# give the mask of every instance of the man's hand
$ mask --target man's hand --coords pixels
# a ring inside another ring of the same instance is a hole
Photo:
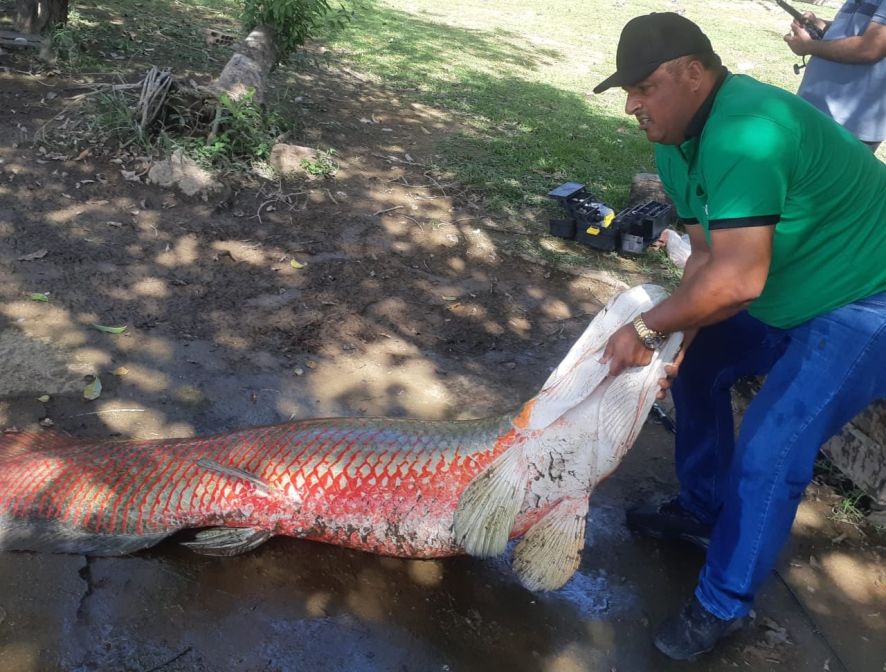
[[[790,27],[790,32],[784,36],[784,40],[788,45],[792,52],[799,56],[809,55],[810,51],[809,45],[815,41],[803,26],[795,20]]]
[[[650,363],[653,353],[642,344],[632,323],[628,323],[615,332],[610,338],[600,359],[601,363],[609,363],[609,375],[617,376],[626,368],[637,366],[644,366]]]
[[[829,22],[819,18],[812,12],[808,11],[802,13],[803,18],[809,23],[813,25],[817,28],[823,32],[828,28],[830,24]],[[795,24],[798,22],[794,21],[793,23]]]
[[[686,352],[688,348],[698,331],[697,328],[684,332],[683,342],[673,362],[665,365],[665,369],[666,377],[659,380],[660,389],[655,397],[659,400],[664,399],[674,380],[677,376]]]
[[[862,35],[836,39],[812,40],[807,31],[795,21],[791,26],[791,32],[783,38],[794,53],[800,56],[814,56],[840,63],[875,63],[886,58],[886,24],[872,20]],[[818,27],[828,24],[808,13]]]

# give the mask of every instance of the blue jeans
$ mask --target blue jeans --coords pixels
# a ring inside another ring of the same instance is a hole
[[[886,293],[881,293],[822,315],[786,331],[770,327],[744,312],[700,331],[688,349],[672,389],[677,414],[676,465],[682,505],[713,528],[710,545],[695,594],[703,606],[719,618],[731,619],[748,613],[757,589],[770,573],[787,538],[802,495],[812,476],[815,459],[822,444],[872,401],[886,397]],[[730,388],[738,378],[753,374],[767,374],[764,385],[747,409],[737,440],[734,435]]]

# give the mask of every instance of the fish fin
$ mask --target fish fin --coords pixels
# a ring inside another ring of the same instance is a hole
[[[0,514],[0,551],[25,551],[49,553],[65,553],[95,556],[118,556],[130,554],[153,546],[169,536],[169,532],[142,535],[106,534],[91,533],[69,529],[62,523],[51,521],[42,521],[6,519]]]
[[[589,497],[575,497],[562,500],[529,529],[515,549],[512,566],[521,583],[529,590],[555,590],[563,586],[573,575],[580,563],[585,540],[586,519],[589,505]]]
[[[616,295],[594,318],[558,366],[551,374],[536,397],[524,420],[526,429],[539,430],[547,427],[583,401],[607,378],[609,367],[599,361],[609,337],[619,328],[666,298],[667,292],[657,285],[645,284],[631,288]]]
[[[662,348],[653,355],[653,361],[647,366],[627,370],[610,382],[601,399],[597,419],[600,435],[599,446],[612,446],[611,454],[597,456],[606,458],[607,464],[597,464],[599,477],[606,476],[618,466],[627,451],[634,443],[651,409],[658,391],[658,381],[665,376],[664,365],[672,361],[682,341],[682,332],[677,332],[670,335]]]
[[[489,465],[472,480],[459,498],[454,515],[453,530],[456,542],[463,547],[466,553],[480,557],[489,557],[502,553],[506,548],[510,533],[524,498],[529,475],[522,452],[518,447],[504,453]]]
[[[277,489],[265,480],[254,474],[236,467],[225,466],[214,460],[207,458],[200,458],[195,462],[199,466],[211,470],[235,479],[248,481],[269,495],[278,493]]]
[[[272,535],[266,530],[248,527],[241,528],[225,527],[216,527],[200,530],[191,541],[181,542],[198,554],[214,556],[234,556],[252,550],[267,541]]]
[[[0,458],[12,457],[16,455],[43,450],[54,449],[78,444],[83,442],[58,431],[26,432],[9,431],[0,434]]]

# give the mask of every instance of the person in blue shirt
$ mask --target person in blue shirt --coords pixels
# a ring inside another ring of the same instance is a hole
[[[821,40],[814,40],[798,21],[794,21],[784,39],[795,54],[810,58],[797,94],[832,118],[875,151],[886,136],[886,0],[847,0],[842,6],[832,22],[824,21],[808,11],[802,15],[825,33]]]

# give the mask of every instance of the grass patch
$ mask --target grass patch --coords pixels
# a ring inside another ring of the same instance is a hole
[[[134,68],[142,69],[148,62],[162,66],[182,64],[190,70],[203,69],[208,72],[223,64],[229,51],[226,47],[204,44],[203,28],[213,28],[235,33],[239,31],[238,15],[241,10],[240,0],[191,0],[187,3],[174,0],[157,0],[147,3],[143,0],[110,0],[105,2],[87,5],[71,5],[68,24],[58,28],[50,35],[58,59],[47,68],[68,74],[89,73],[93,75],[130,73]]]
[[[482,193],[489,208],[517,211],[522,208],[543,206],[546,191],[567,179],[582,182],[616,209],[626,206],[632,174],[655,169],[651,145],[622,111],[623,95],[616,90],[597,97],[587,93],[613,70],[616,41],[625,22],[640,13],[673,9],[669,2],[587,3],[580,6],[558,0],[523,0],[480,3],[458,0],[442,4],[429,0],[384,0],[364,10],[340,34],[327,40],[344,58],[387,85],[451,112],[459,119],[464,129],[441,143],[441,163],[458,181]],[[706,30],[728,67],[793,90],[799,82],[790,69],[794,57],[780,38],[791,19],[773,4],[687,1],[680,7]]]
[[[813,479],[815,483],[829,487],[839,498],[831,511],[831,518],[836,521],[857,526],[865,522],[866,516],[871,513],[873,503],[870,497],[860,489],[846,476],[824,455],[819,455],[813,469]]]

